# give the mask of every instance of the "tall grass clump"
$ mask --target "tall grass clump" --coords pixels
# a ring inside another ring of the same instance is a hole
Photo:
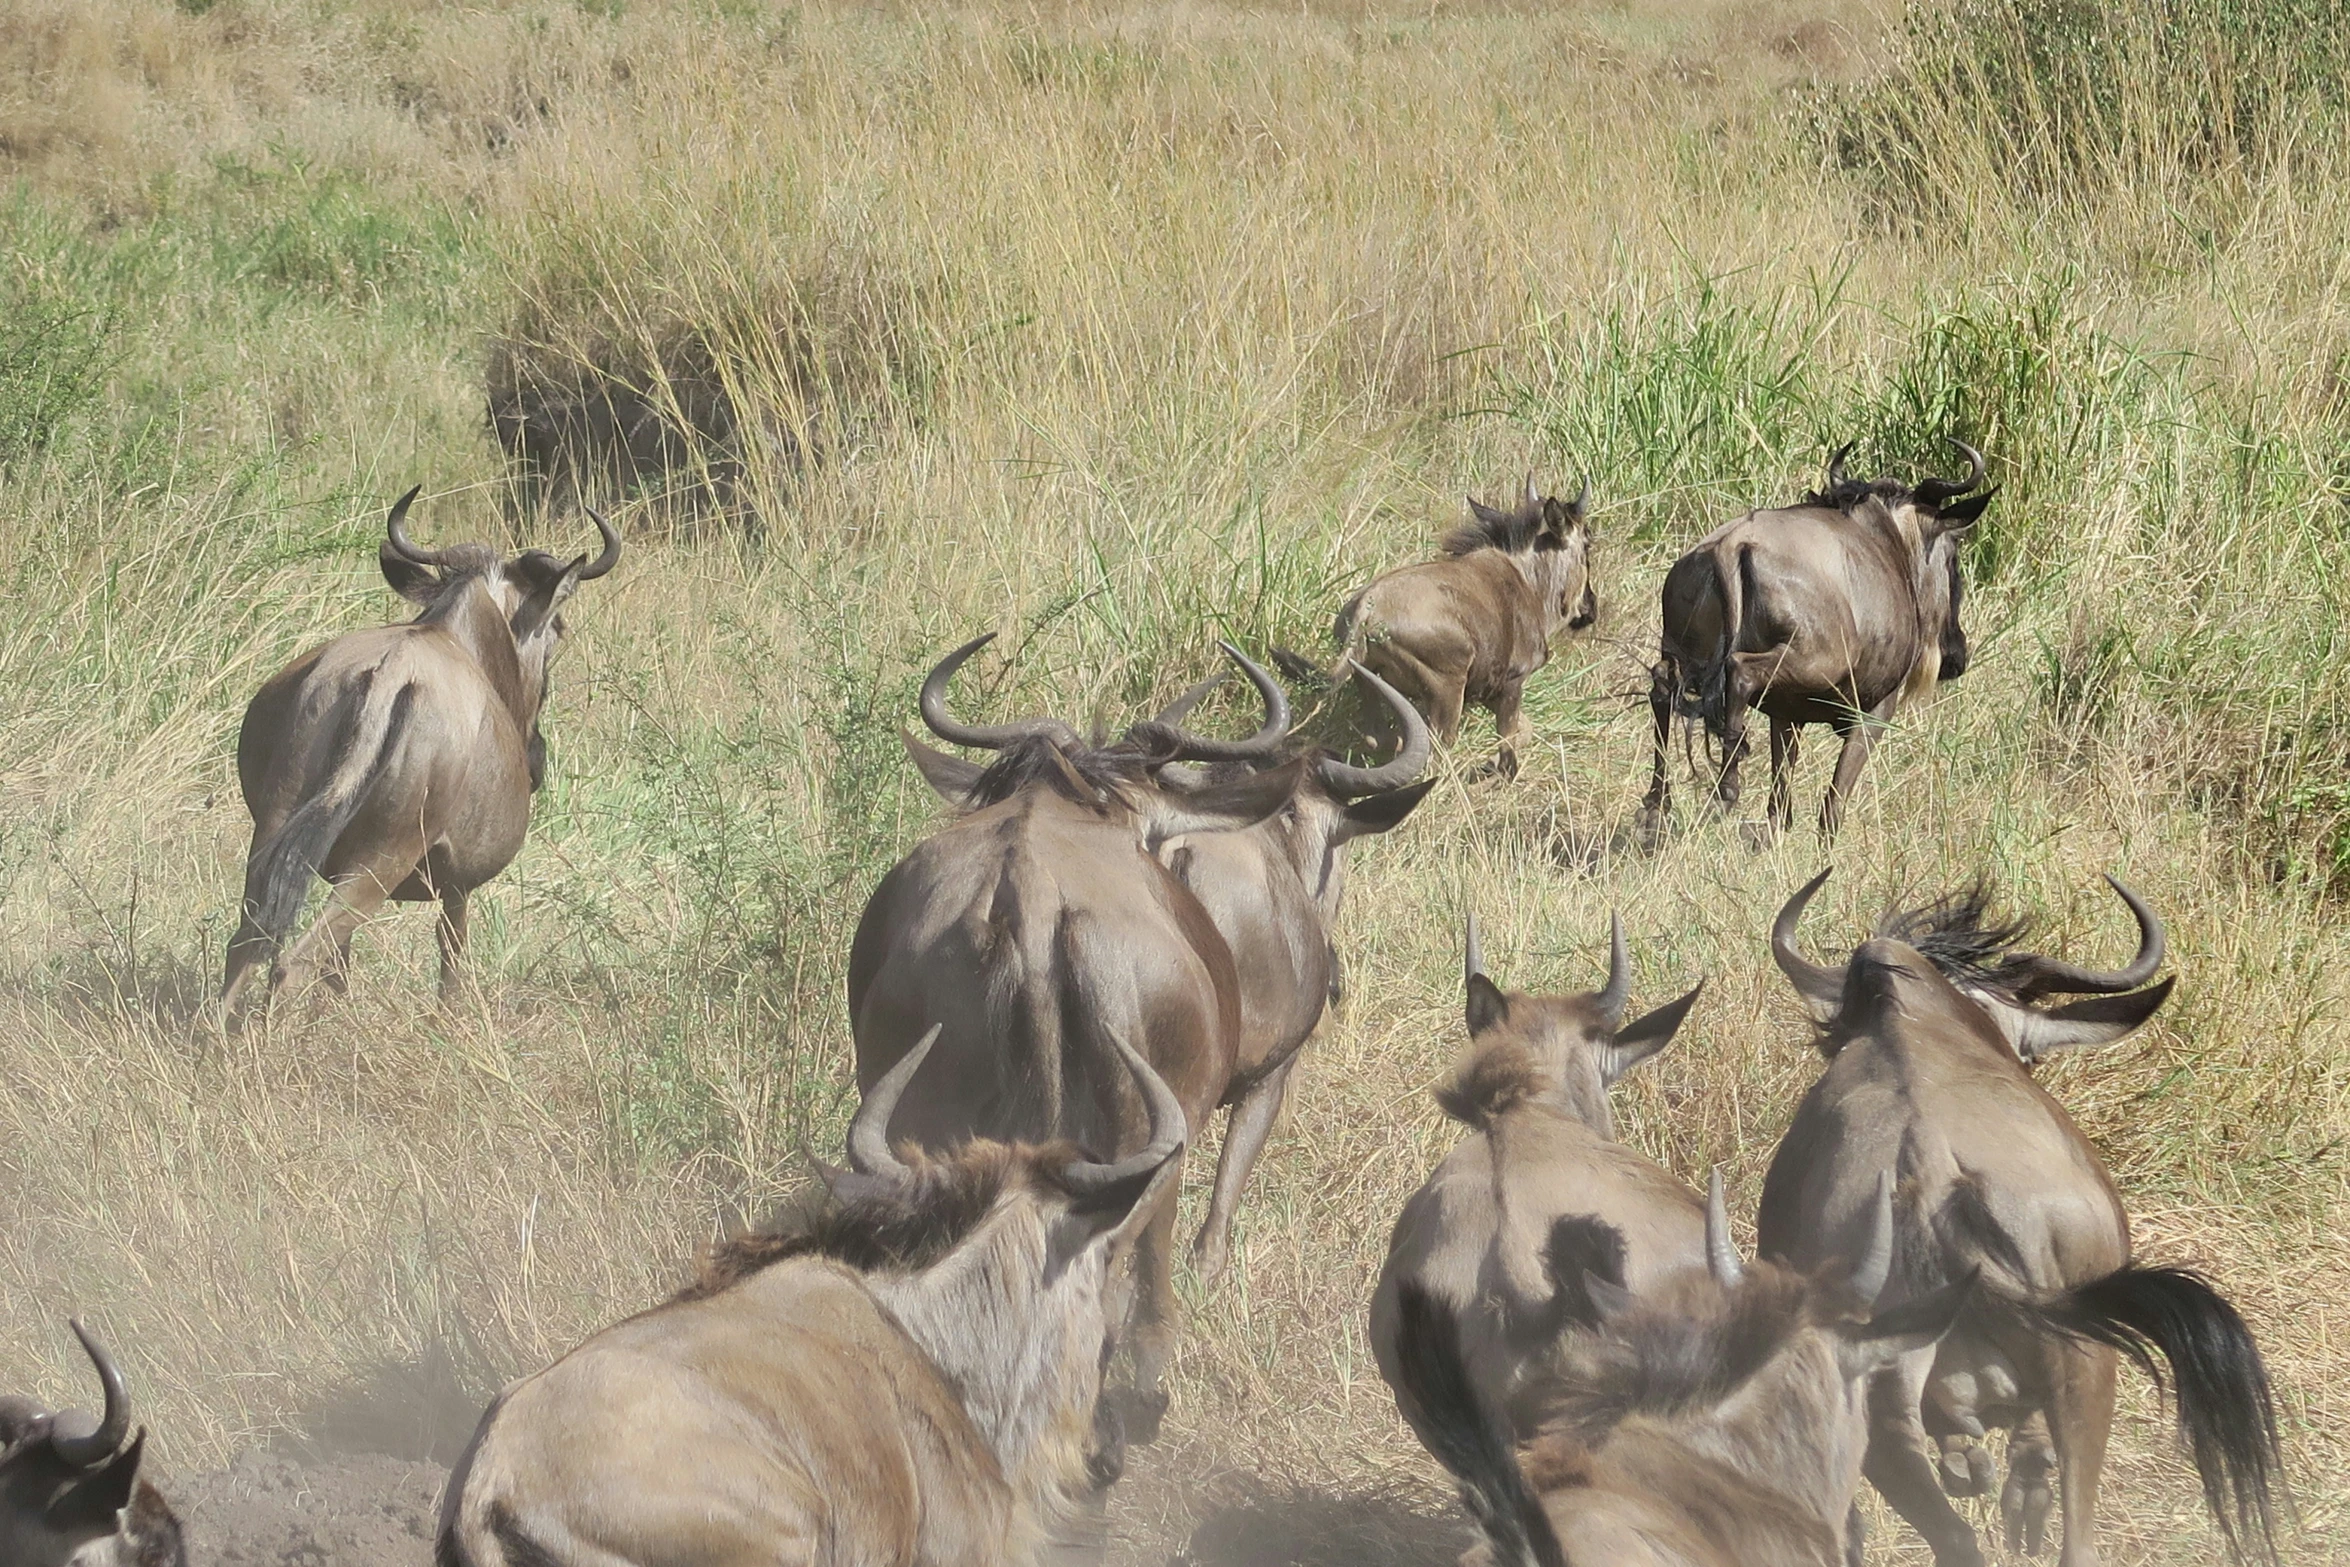
[[[1835,164],[1855,175],[1880,214],[1910,223],[1961,221],[1983,214],[2025,219],[2047,208],[2087,209],[2115,199],[2140,208],[2168,204],[2197,223],[2238,217],[2250,192],[2299,163],[2326,167],[2350,122],[2350,17],[2331,0],[2196,0],[2119,8],[2068,0],[1961,0],[1908,7],[1888,63],[1864,84],[1820,96],[1818,126]]]

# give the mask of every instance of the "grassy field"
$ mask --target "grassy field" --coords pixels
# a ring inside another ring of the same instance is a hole
[[[544,0],[484,10],[406,0],[0,0],[0,1384],[82,1397],[68,1312],[84,1312],[121,1348],[169,1468],[205,1468],[252,1442],[309,1437],[447,1457],[487,1389],[681,1281],[693,1253],[835,1146],[852,1101],[842,999],[847,934],[879,873],[937,818],[894,735],[936,653],[984,628],[1006,633],[963,700],[1118,726],[1212,666],[1217,636],[1320,652],[1342,597],[1375,570],[1425,553],[1467,490],[1593,483],[1602,615],[1528,691],[1539,742],[1514,783],[1479,781],[1490,732],[1475,720],[1430,802],[1358,853],[1341,940],[1352,984],[1310,1048],[1242,1219],[1231,1277],[1193,1308],[1168,1435],[1122,1503],[1134,1560],[1432,1560],[1416,1516],[1443,1505],[1370,1364],[1362,1318],[1388,1223],[1452,1136],[1424,1092],[1459,1047],[1458,927],[1472,900],[1504,983],[1586,986],[1601,968],[1607,909],[1623,911],[1637,966],[1636,1008],[1711,976],[1680,1041],[1620,1094],[1627,1135],[1693,1179],[1720,1161],[1750,1213],[1778,1129],[1816,1064],[1762,934],[1780,898],[1831,856],[1840,870],[1811,918],[1816,943],[1977,872],[2077,958],[2119,960],[2128,920],[2096,874],[2138,885],[2170,922],[2178,994],[2154,1027],[2045,1079],[2092,1133],[2131,1201],[2144,1253],[2206,1266],[2245,1308],[2280,1380],[2305,1563],[2350,1558],[2350,185],[2339,149],[2350,27],[2317,0],[2211,0],[2095,15],[2059,0],[1958,0],[1902,15],[1840,0],[1611,5],[777,7],[762,0]],[[621,503],[630,553],[576,601],[547,718],[549,780],[522,858],[476,902],[478,993],[432,1007],[429,917],[414,909],[362,937],[349,1000],[225,1041],[204,1016],[240,890],[234,727],[252,690],[305,647],[395,613],[373,565],[384,506],[410,483],[425,541],[483,537],[568,547],[580,490]],[[1752,849],[1682,779],[1679,832],[1654,856],[1630,848],[1663,564],[1711,524],[1791,496],[1856,439],[1859,466],[1910,470],[1963,433],[2005,488],[1969,547],[1969,674],[1881,744],[1832,856],[1808,825],[1829,760],[1817,743],[1784,841]],[[2111,1562],[2203,1563],[2217,1550],[2143,1382],[2129,1384],[2106,1525]],[[508,464],[491,417],[529,425],[546,460]],[[1882,1523],[1876,1560],[1923,1559]]]

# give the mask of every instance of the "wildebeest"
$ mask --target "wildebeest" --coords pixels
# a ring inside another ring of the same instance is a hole
[[[1465,704],[1484,706],[1495,716],[1501,771],[1514,774],[1525,726],[1521,709],[1524,681],[1548,661],[1551,640],[1563,629],[1584,629],[1595,621],[1598,603],[1591,582],[1587,484],[1571,503],[1540,495],[1530,475],[1524,498],[1514,510],[1490,507],[1470,497],[1473,521],[1444,536],[1440,558],[1387,571],[1355,595],[1339,612],[1334,632],[1349,661],[1371,668],[1424,704],[1438,739],[1449,745],[1456,739]]]
[[[1290,801],[1262,821],[1238,830],[1185,835],[1160,844],[1158,856],[1199,900],[1233,955],[1240,989],[1240,1033],[1223,1102],[1230,1110],[1207,1214],[1193,1248],[1202,1282],[1213,1285],[1224,1269],[1233,1215],[1282,1104],[1297,1055],[1339,989],[1339,967],[1332,940],[1345,886],[1345,846],[1355,838],[1391,830],[1425,797],[1433,781],[1419,779],[1429,757],[1428,729],[1406,698],[1369,670],[1358,668],[1356,674],[1391,711],[1402,738],[1396,757],[1376,767],[1355,766],[1328,754],[1313,753]],[[1183,790],[1232,781],[1236,769],[1264,764],[1229,760],[1230,743],[1205,739],[1179,727],[1184,701],[1130,735],[1175,757],[1154,774],[1162,786]],[[1255,679],[1267,679],[1247,659],[1227,649]]]
[[[1415,1405],[1400,1372],[1401,1292],[1418,1288],[1446,1306],[1458,1319],[1469,1376],[1481,1400],[1515,1429],[1523,1430],[1517,1396],[1520,1372],[1560,1331],[1547,1254],[1604,1235],[1612,1253],[1612,1276],[1644,1293],[1675,1272],[1705,1265],[1704,1208],[1683,1183],[1639,1152],[1615,1141],[1609,1086],[1668,1045],[1703,985],[1624,1026],[1631,972],[1621,920],[1611,915],[1610,966],[1606,983],[1596,992],[1549,997],[1503,992],[1484,971],[1474,917],[1468,923],[1465,965],[1466,1011],[1473,1052],[1437,1097],[1444,1110],[1473,1132],[1441,1162],[1398,1217],[1371,1307],[1371,1344],[1404,1417],[1432,1452],[1439,1451],[1426,1412]]]
[[[2014,1430],[2002,1507],[2010,1544],[2036,1550],[2049,1506],[2048,1473],[2061,1469],[2064,1567],[2095,1562],[2095,1511],[2115,1396],[2117,1349],[2153,1375],[2162,1356],[2211,1509],[2231,1543],[2269,1558],[2276,1437],[2266,1372],[2252,1335],[2236,1311],[2193,1271],[2134,1262],[2126,1210],[2096,1150],[2029,1070],[2049,1054],[2118,1040],[2154,1015],[2173,983],[2150,984],[2165,955],[2162,925],[2136,894],[2113,882],[2140,925],[2139,954],[2123,969],[2102,973],[2018,950],[2025,925],[1991,923],[1982,886],[1888,920],[1837,969],[1813,964],[1795,947],[1795,926],[1825,871],[1786,903],[1772,929],[1773,954],[1817,1022],[1827,1069],[1802,1102],[1768,1172],[1759,1219],[1760,1249],[1803,1268],[1845,1245],[1866,1212],[1871,1180],[1887,1166],[1899,1170],[1896,1247],[1902,1284],[1914,1292],[1979,1270],[1984,1289],[1939,1349],[1906,1356],[1879,1375],[1867,1474],[1885,1499],[1926,1538],[1944,1567],[1981,1561],[1970,1527],[1940,1493],[1983,1494],[1993,1478],[1980,1442],[1989,1428]]]
[[[1717,1176],[1708,1214],[1710,1268],[1678,1272],[1647,1295],[1630,1294],[1603,1270],[1608,1254],[1588,1244],[1553,1247],[1552,1272],[1586,1329],[1559,1335],[1538,1374],[1545,1404],[1530,1441],[1513,1452],[1511,1428],[1479,1398],[1454,1305],[1414,1284],[1398,1302],[1399,1381],[1425,1413],[1432,1451],[1463,1481],[1463,1498],[1486,1539],[1461,1559],[1478,1567],[1844,1567],[1866,1436],[1865,1390],[1872,1375],[1894,1358],[1931,1347],[1963,1304],[1966,1282],[1880,1310],[1891,1261],[1891,1224],[1881,1205],[1856,1254],[1805,1275],[1769,1262],[1741,1263],[1730,1240]]]
[[[848,999],[861,1086],[869,1090],[929,1028],[943,1027],[933,1068],[905,1107],[900,1129],[917,1144],[937,1149],[974,1136],[1027,1141],[1063,1138],[1113,1155],[1140,1145],[1147,1129],[1109,1041],[1130,1037],[1167,1081],[1192,1125],[1203,1124],[1234,1081],[1241,1039],[1241,984],[1231,951],[1201,902],[1152,852],[1180,834],[1247,826],[1286,806],[1297,794],[1306,762],[1191,789],[1162,789],[1150,774],[1168,756],[1131,745],[1090,747],[1052,718],[984,726],[957,722],[945,709],[946,684],[986,636],[950,653],[925,680],[919,706],[928,728],[950,742],[998,751],[985,771],[907,741],[933,786],[962,800],[966,813],[914,848],[879,883],[860,921],[849,958]],[[1157,1383],[1173,1344],[1173,1189],[1137,1239],[1138,1289],[1130,1340],[1143,1434],[1161,1403]],[[1269,756],[1287,742],[1288,704],[1276,683],[1250,664],[1268,708],[1258,735],[1228,745],[1237,757]]]
[[[348,633],[306,654],[265,684],[247,708],[238,742],[238,777],[254,824],[239,926],[227,949],[223,1012],[234,1023],[256,968],[269,962],[272,991],[324,969],[330,985],[342,987],[353,931],[386,900],[439,902],[440,989],[448,998],[459,983],[470,893],[507,866],[522,845],[545,754],[538,725],[551,661],[565,628],[559,608],[581,583],[606,575],[620,559],[620,536],[601,515],[591,513],[603,541],[599,555],[562,560],[536,548],[508,557],[478,542],[423,549],[406,534],[404,520],[419,491],[413,488],[391,508],[378,560],[388,584],[423,610],[409,623]],[[314,875],[333,887],[327,905],[301,940],[280,957]]]
[[[1673,717],[1695,717],[1723,748],[1716,796],[1725,809],[1738,803],[1748,710],[1760,710],[1770,722],[1772,778],[1768,820],[1782,832],[1790,820],[1792,779],[1802,726],[1827,723],[1844,743],[1821,810],[1822,832],[1832,834],[1876,737],[1903,701],[1918,699],[1965,671],[1969,652],[1959,617],[1962,587],[1957,545],[1997,492],[1974,493],[1985,475],[1982,454],[1956,441],[1971,463],[1965,480],[1927,479],[1910,488],[1887,478],[1863,481],[1846,477],[1843,448],[1831,460],[1827,486],[1786,509],[1752,511],[1709,534],[1671,567],[1662,591],[1662,631],[1649,695],[1654,727],[1654,774],[1642,811],[1643,827],[1653,838],[1669,813],[1667,757]]]
[[[1102,1164],[1066,1141],[1037,1145],[974,1141],[940,1154],[892,1151],[890,1116],[937,1041],[935,1028],[868,1093],[849,1134],[850,1172],[825,1172],[838,1205],[809,1221],[720,1247],[696,1284],[669,1302],[606,1329],[497,1397],[452,1473],[443,1501],[437,1567],[1004,1567],[1043,1560],[1064,1544],[1117,1465],[1095,1439],[1113,1249],[1170,1183],[1186,1133],[1181,1109],[1166,1085],[1119,1034],[1112,1051],[1146,1108],[1149,1135],[1129,1157]]]
[[[79,1410],[52,1414],[22,1397],[0,1398],[0,1562],[10,1567],[186,1567],[181,1527],[159,1492],[139,1477],[146,1432],[130,1430],[130,1401],[121,1371],[80,1321],[71,1325],[100,1379],[105,1398],[103,1417],[94,1422]]]

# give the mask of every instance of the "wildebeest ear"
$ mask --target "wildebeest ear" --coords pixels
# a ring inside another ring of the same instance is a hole
[[[2095,997],[2041,1010],[1994,1001],[1988,1009],[2019,1058],[2027,1064],[2066,1050],[2108,1044],[2122,1039],[2149,1020],[2167,999],[2175,983],[2175,975],[2143,990],[2120,995]]]
[[[435,568],[409,560],[387,543],[379,546],[379,566],[388,585],[403,598],[420,605],[429,605],[435,600],[444,584]]]
[[[1622,1315],[1632,1307],[1637,1297],[1625,1286],[1587,1270],[1583,1276],[1583,1292],[1595,1316],[1602,1323]]]
[[[1662,1051],[1672,1039],[1704,987],[1702,979],[1691,991],[1637,1019],[1615,1033],[1605,1056],[1605,1081],[1610,1086],[1635,1067]]]
[[[543,578],[534,585],[513,614],[510,624],[517,646],[526,644],[545,629],[563,602],[577,590],[588,557],[581,555],[573,559],[557,574]]]
[[[1979,494],[1956,499],[1944,504],[1935,511],[1925,530],[1925,536],[1928,543],[1942,537],[1963,535],[1974,526],[1998,491],[1996,486]]]
[[[1864,1375],[1883,1368],[1905,1355],[1940,1342],[1971,1302],[1978,1284],[1980,1269],[1972,1269],[1949,1285],[1873,1315],[1867,1322],[1843,1328],[1838,1356],[1846,1376]]]
[[[1231,831],[1249,827],[1279,811],[1292,800],[1305,774],[1307,761],[1301,757],[1277,769],[1253,773],[1241,779],[1174,793],[1164,790],[1152,791],[1148,798],[1150,836],[1155,842],[1185,832]]]
[[[1159,1196],[1177,1176],[1183,1161],[1180,1148],[1156,1167],[1113,1185],[1087,1194],[1054,1221],[1048,1240],[1046,1276],[1050,1279],[1095,1241],[1106,1237],[1113,1245],[1124,1240],[1153,1216]]]
[[[901,739],[912,761],[931,788],[948,804],[960,808],[967,806],[970,791],[984,770],[981,765],[930,747],[917,739],[908,731],[901,729]]]
[[[122,1450],[99,1469],[69,1486],[50,1503],[43,1518],[47,1526],[61,1534],[87,1530],[111,1533],[117,1515],[128,1505],[140,1465],[145,1433],[142,1428]]]
[[[1506,1020],[1510,1009],[1507,997],[1493,981],[1482,973],[1471,973],[1466,980],[1466,1020],[1469,1033],[1473,1037]]]
[[[1509,513],[1486,505],[1473,496],[1468,496],[1467,502],[1472,514],[1480,523],[1491,524],[1506,522],[1509,518]]]
[[[811,1158],[809,1162],[813,1172],[835,1202],[846,1205],[889,1195],[899,1188],[891,1177],[870,1174],[846,1167],[832,1165],[820,1159]]]
[[[1386,832],[1397,825],[1416,808],[1432,789],[1437,781],[1432,778],[1399,788],[1385,791],[1348,803],[1344,808],[1341,828],[1334,836],[1334,842],[1343,842],[1356,837]]]

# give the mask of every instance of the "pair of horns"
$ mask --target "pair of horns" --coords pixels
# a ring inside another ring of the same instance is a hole
[[[989,725],[963,723],[949,715],[945,704],[946,690],[954,675],[967,660],[997,637],[990,631],[954,649],[933,668],[922,685],[918,705],[926,726],[937,736],[952,743],[980,749],[1002,749],[1028,738],[1043,738],[1063,747],[1080,748],[1083,743],[1070,725],[1052,717],[1039,717]],[[1227,643],[1222,645],[1259,691],[1265,705],[1265,718],[1256,734],[1240,741],[1217,741],[1190,735],[1171,722],[1163,725],[1182,747],[1169,760],[1255,760],[1272,758],[1286,739],[1291,716],[1287,696],[1272,676]],[[1167,711],[1181,717],[1216,684],[1212,680],[1191,688]]]
[[[1111,1044],[1132,1078],[1148,1112],[1149,1138],[1144,1148],[1116,1162],[1073,1161],[1059,1176],[1062,1183],[1080,1197],[1113,1191],[1155,1171],[1183,1147],[1189,1132],[1181,1104],[1163,1079],[1122,1035],[1112,1034]],[[933,1025],[914,1048],[883,1077],[862,1104],[848,1132],[848,1151],[852,1166],[861,1173],[902,1183],[912,1180],[912,1173],[890,1146],[888,1131],[900,1099],[935,1044],[944,1025]]]
[[[1937,507],[1978,487],[1986,476],[1986,462],[1981,452],[1957,437],[1945,437],[1969,462],[1970,472],[1965,480],[1929,478],[1918,483],[1910,493],[1921,504]],[[1832,454],[1828,466],[1828,485],[1831,492],[1849,482],[1845,464],[1855,443],[1847,442]]]
[[[2133,890],[2109,874],[2104,878],[2131,911],[2139,930],[2139,949],[2129,964],[2117,970],[2100,971],[2037,955],[2017,957],[2016,1004],[1970,992],[1993,1008],[2002,1029],[2027,1061],[2059,1049],[2111,1040],[2122,1017],[2106,1015],[2089,1002],[2071,1016],[2029,1010],[2023,1003],[2054,995],[2116,996],[2139,989],[2155,976],[2165,959],[2166,939],[2161,920]],[[1797,947],[1795,933],[1805,908],[1832,872],[1824,869],[1789,899],[1773,921],[1770,940],[1774,960],[1801,997],[1816,1023],[1829,1024],[1841,1010],[1847,969],[1814,964]]]
[[[1619,1027],[1629,994],[1630,969],[1627,943],[1619,912],[1610,910],[1610,965],[1607,979],[1600,989],[1592,993],[1593,1001],[1610,1031]],[[1476,918],[1473,912],[1467,915],[1464,956],[1464,983],[1479,978],[1491,980],[1485,968]]]
[[[1894,1236],[1892,1204],[1894,1181],[1892,1170],[1879,1173],[1869,1214],[1869,1226],[1848,1278],[1851,1289],[1861,1300],[1874,1303],[1890,1278]],[[1709,1272],[1724,1288],[1736,1286],[1744,1278],[1744,1269],[1729,1224],[1721,1168],[1715,1165],[1710,1174],[1705,1219],[1705,1245]]]
[[[390,547],[405,560],[421,566],[440,566],[447,563],[448,551],[444,548],[427,549],[414,543],[405,529],[405,518],[421,491],[420,484],[395,501],[387,519],[386,534]],[[580,571],[580,581],[593,580],[610,572],[620,559],[622,546],[619,533],[602,513],[589,506],[587,511],[598,530],[602,543],[601,552]]]
[[[1528,470],[1524,483],[1523,504],[1530,508],[1539,507],[1544,498],[1537,484],[1532,470]],[[1587,511],[1590,488],[1589,479],[1585,477],[1574,500],[1568,504],[1571,511],[1579,515]],[[1482,504],[1473,496],[1469,496],[1468,501],[1473,512],[1483,511]]]
[[[1174,761],[1271,760],[1286,739],[1290,716],[1288,699],[1272,676],[1228,642],[1218,644],[1257,688],[1265,703],[1267,718],[1257,734],[1237,743],[1196,736],[1182,727],[1182,720],[1223,677],[1218,676],[1190,687],[1147,725],[1130,732],[1130,738],[1144,738],[1146,731],[1159,731],[1174,747]],[[1433,750],[1427,725],[1415,706],[1392,685],[1362,664],[1351,664],[1352,672],[1389,708],[1402,734],[1398,754],[1376,767],[1358,767],[1331,756],[1318,756],[1313,764],[1319,781],[1335,796],[1361,797],[1400,788],[1415,782],[1425,770]]]

